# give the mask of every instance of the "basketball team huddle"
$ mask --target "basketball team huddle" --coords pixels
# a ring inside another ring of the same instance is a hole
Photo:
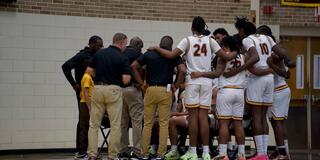
[[[286,50],[277,44],[270,28],[265,25],[257,27],[245,18],[236,18],[235,26],[239,33],[230,37],[224,28],[216,29],[211,37],[210,31],[206,30],[207,25],[202,17],[198,16],[193,19],[191,29],[192,35],[181,40],[175,49],[172,49],[173,39],[169,36],[163,36],[159,46],[149,47],[146,53],[142,54],[143,42],[139,37],[133,37],[127,47],[127,36],[122,33],[115,33],[111,46],[103,48],[102,38],[94,36],[89,39],[89,46],[82,50],[62,66],[64,72],[68,80],[76,92],[79,106],[79,121],[77,127],[77,152],[74,159],[82,159],[88,157],[89,160],[94,160],[101,156],[97,153],[98,129],[104,116],[107,115],[110,121],[111,134],[109,139],[108,154],[109,159],[124,158],[182,160],[198,160],[198,148],[202,148],[202,160],[211,160],[212,137],[218,136],[218,153],[213,155],[213,160],[225,160],[232,159],[243,160],[247,159],[256,160],[266,160],[270,159],[281,160],[290,159],[285,124],[288,114],[291,92],[285,80],[290,77],[289,68],[295,67],[295,63],[289,59]],[[245,148],[245,136],[253,136],[257,153],[251,157],[246,157]],[[268,155],[269,129],[267,119],[271,122],[275,135],[276,149],[273,153]],[[228,155],[228,144],[230,137],[230,127],[234,133],[237,145],[237,151],[233,158]],[[129,141],[128,136],[129,120],[131,118],[133,143],[132,151],[129,157],[127,153]],[[188,133],[189,137],[189,149],[182,155],[177,145],[184,143]],[[179,90],[177,108],[172,110],[176,98],[175,93]],[[156,116],[158,120],[159,131],[154,131]],[[76,83],[73,79],[71,69],[75,69]],[[167,140],[169,136],[171,147],[167,152]],[[250,135],[245,129],[250,127]],[[175,71],[177,77],[173,81]],[[159,142],[152,142],[155,138]]]
[[[233,125],[237,147],[236,160],[245,160],[245,135],[243,121],[244,110],[246,105],[250,113],[252,129],[256,150],[256,154],[249,159],[254,160],[260,160],[275,159],[279,160],[290,159],[286,137],[285,120],[287,119],[291,94],[285,79],[290,77],[289,69],[296,66],[287,56],[286,50],[277,44],[270,28],[265,25],[256,28],[255,25],[244,18],[237,18],[235,26],[239,33],[233,36],[229,36],[227,32],[222,28],[216,30],[211,37],[203,35],[206,25],[202,17],[195,17],[192,23],[192,29],[193,35],[181,40],[176,49],[170,51],[157,47],[150,47],[149,50],[154,50],[166,58],[174,58],[183,54],[183,58],[186,66],[186,71],[182,101],[188,113],[186,117],[189,137],[189,149],[184,155],[180,156],[177,147],[177,141],[171,142],[171,149],[165,154],[164,159],[171,159],[194,160],[198,158],[197,153],[197,146],[199,146],[199,139],[202,146],[202,159],[207,160],[211,159],[209,152],[209,131],[208,110],[214,113],[217,120],[218,136],[218,155],[213,158],[213,160],[228,160],[227,145],[230,136],[229,129],[231,124]],[[269,130],[267,119],[270,119],[275,135],[276,145],[276,149],[272,154],[268,155],[267,151],[269,139]],[[212,88],[216,88],[217,92],[215,105],[211,109],[212,99]]]

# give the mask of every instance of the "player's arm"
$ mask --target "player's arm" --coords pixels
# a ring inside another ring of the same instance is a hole
[[[131,65],[132,70],[133,74],[133,76],[140,86],[142,86],[144,83],[143,78],[142,78],[140,73],[139,70],[141,67],[141,66],[137,60],[135,60]]]
[[[217,51],[216,54],[218,56],[224,60],[228,61],[235,58],[237,54],[237,52],[236,51],[232,52],[226,52],[222,49],[221,49]]]
[[[284,63],[281,62],[283,62],[282,60],[277,63],[273,60],[272,56],[268,58],[267,61],[268,64],[270,68],[272,68],[274,72],[281,76],[285,78],[289,78],[290,75],[289,74],[285,68]]]
[[[262,68],[257,68],[253,66],[247,70],[249,70],[249,71],[255,75],[260,76],[268,75],[269,74],[273,73],[273,72],[272,68],[260,69]]]
[[[192,79],[202,77],[210,78],[212,79],[217,78],[221,75],[222,75],[225,69],[226,65],[226,61],[221,58],[218,58],[217,65],[216,69],[214,71],[208,72],[193,72],[191,73],[191,77]]]
[[[180,84],[182,84],[184,82],[184,78],[186,73],[186,68],[185,64],[182,63],[177,66],[178,70],[177,80],[175,84],[174,83],[175,88],[179,88]]]
[[[157,46],[153,46],[155,47],[151,47],[147,50],[154,50],[160,53],[160,55],[166,58],[173,59],[177,57],[183,53],[183,51],[178,48],[176,48],[172,51],[167,50],[159,47]]]

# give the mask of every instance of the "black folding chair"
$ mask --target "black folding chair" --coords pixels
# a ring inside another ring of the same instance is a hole
[[[106,144],[107,150],[108,152],[108,145],[109,145],[107,140],[109,136],[111,131],[110,126],[110,122],[107,114],[106,113],[103,117],[103,119],[102,119],[100,128],[103,138],[103,142],[98,150],[98,155],[96,156],[100,158],[104,145]],[[106,130],[109,129],[106,133],[105,130]]]

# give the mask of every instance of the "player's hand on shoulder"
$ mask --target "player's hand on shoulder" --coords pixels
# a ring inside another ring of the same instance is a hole
[[[155,49],[159,46],[151,46],[146,50],[151,51],[157,50]]]
[[[273,62],[273,60],[271,56],[267,58],[267,64],[270,66]]]
[[[192,72],[191,75],[191,79],[193,79],[198,78],[202,76],[202,73],[200,72]]]

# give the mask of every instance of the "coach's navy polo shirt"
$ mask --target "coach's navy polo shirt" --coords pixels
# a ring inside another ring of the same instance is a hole
[[[179,55],[177,58],[173,59],[168,59],[161,56],[158,52],[152,51],[147,51],[147,52],[140,56],[137,60],[138,62],[141,66],[146,65],[147,74],[146,75],[146,80],[149,85],[155,85],[164,86],[168,84],[172,84],[173,82],[174,67],[180,65],[178,64],[183,64],[182,58]]]
[[[96,70],[96,74],[94,80],[95,83],[99,82],[100,83],[105,83],[111,85],[116,85],[123,86],[122,79],[122,75],[125,74],[131,74],[131,68],[129,63],[129,59],[122,54],[121,55],[121,51],[118,47],[110,45],[108,48],[105,48],[98,51],[94,56],[90,64],[89,65],[90,67],[95,69]]]

